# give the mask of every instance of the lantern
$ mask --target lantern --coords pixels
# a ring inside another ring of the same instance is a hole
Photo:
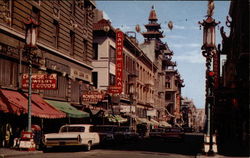
[[[214,19],[212,17],[208,16],[209,17],[205,20],[204,21],[202,24],[204,26],[203,35],[203,46],[206,48],[214,48],[216,43],[215,42],[215,26],[219,23],[216,23]]]
[[[168,27],[171,31],[173,28],[173,23],[174,22],[170,21],[168,23]]]
[[[26,28],[25,41],[27,46],[32,47],[36,47],[37,37],[38,30],[37,30],[39,25],[38,24],[34,19],[30,18],[29,18],[28,22],[25,22]]]
[[[136,32],[139,33],[141,31],[140,26],[138,23],[135,28]]]

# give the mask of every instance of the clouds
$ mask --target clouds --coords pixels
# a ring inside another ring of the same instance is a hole
[[[170,47],[173,48],[200,48],[201,46],[201,44],[197,43],[188,43],[184,44],[186,43],[181,44],[174,43],[170,44]]]
[[[185,62],[195,64],[201,64],[205,63],[205,59],[202,55],[201,52],[200,52],[196,50],[188,52],[186,52],[183,53],[183,55],[176,55],[174,56],[174,60],[176,60],[178,62]]]
[[[184,26],[182,26],[174,24],[173,29],[182,30],[186,29],[186,27]]]

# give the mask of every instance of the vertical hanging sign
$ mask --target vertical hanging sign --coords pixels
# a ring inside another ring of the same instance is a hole
[[[123,74],[122,76],[123,72],[122,73],[123,65],[123,44],[124,36],[122,31],[118,30],[116,32],[116,86],[118,89],[118,93],[121,93],[122,91],[122,80]]]
[[[218,88],[219,87],[219,83],[220,69],[219,60],[220,62],[220,57],[218,53],[219,53],[219,51],[215,51],[213,55],[213,64],[214,78],[214,84],[215,88]]]

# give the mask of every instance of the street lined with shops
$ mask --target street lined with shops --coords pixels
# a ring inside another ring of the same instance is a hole
[[[199,153],[201,153],[202,139],[202,134],[194,133],[191,134],[187,133],[182,141],[176,140],[167,140],[159,138],[147,138],[135,140],[131,140],[113,144],[105,144],[98,146],[94,147],[92,151],[83,151],[84,149],[80,147],[73,147],[75,148],[70,147],[56,148],[44,153],[42,152],[31,153],[24,156],[23,154],[30,151],[18,151],[21,153],[18,157],[36,158],[45,157],[49,158],[72,157],[81,157],[114,158],[126,158],[130,157],[137,158],[145,157],[146,158],[171,157],[176,158],[195,157]],[[13,152],[17,155],[12,156],[14,157],[18,156],[18,153]],[[5,157],[12,157],[11,154]]]
[[[245,16],[248,11],[249,2],[245,1],[218,2],[218,8],[219,17],[214,16],[215,0],[208,0],[206,15],[196,14],[192,8],[203,9],[204,5],[203,1],[195,3],[158,1],[154,4],[125,2],[134,7],[126,7],[124,3],[118,7],[115,3],[90,0],[69,0],[65,1],[45,0],[0,0],[0,158],[17,156],[30,158],[49,157],[53,158],[70,157],[134,158],[183,157],[220,156],[216,154],[239,156],[249,156],[249,144],[250,140],[249,127],[249,72],[244,68],[249,67],[249,45],[246,41],[249,34],[249,17]],[[173,12],[170,3],[174,3],[179,8],[189,14],[174,14],[173,19],[168,21],[161,16]],[[198,24],[203,30],[203,41],[197,37]],[[217,26],[221,37],[220,44],[215,43],[217,37],[216,30]],[[220,26],[222,15],[224,19],[226,29]],[[130,8],[144,6],[142,11]],[[201,102],[197,106],[195,101],[198,97]],[[108,17],[106,11],[113,16],[112,20]],[[121,13],[127,16],[117,18]],[[135,20],[136,14],[140,20]],[[134,12],[132,16],[126,14]],[[166,4],[166,8],[162,8]]]

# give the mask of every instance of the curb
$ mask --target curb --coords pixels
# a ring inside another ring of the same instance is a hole
[[[40,151],[35,151],[37,152],[28,152],[24,153],[10,154],[0,154],[0,158],[14,157],[19,157],[29,155],[41,154],[44,152]]]

